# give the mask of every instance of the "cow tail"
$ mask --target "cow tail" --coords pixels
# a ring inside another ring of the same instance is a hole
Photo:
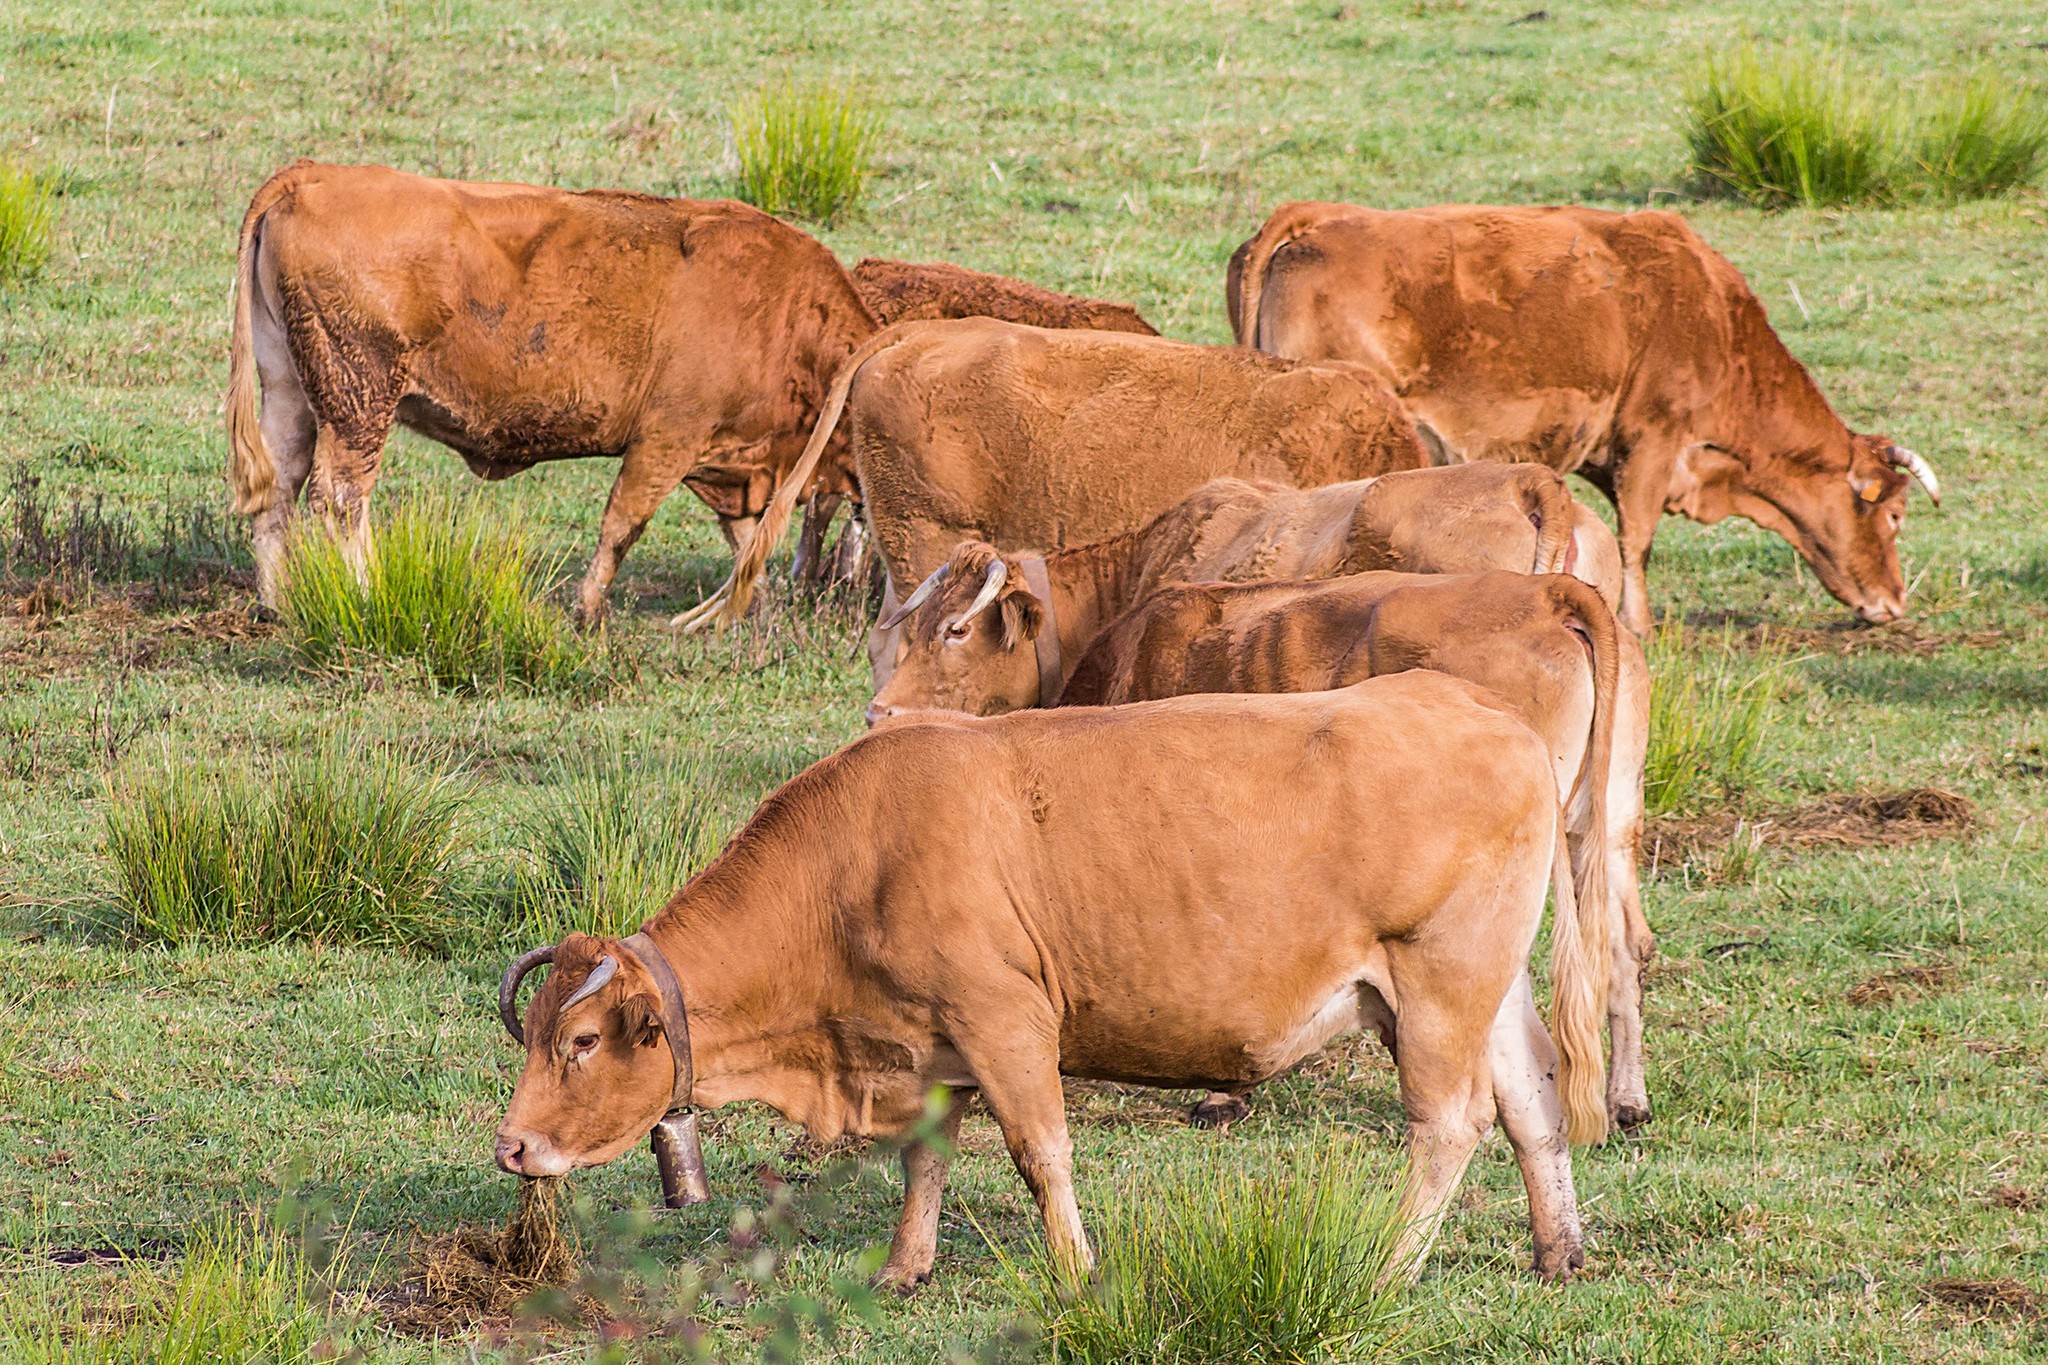
[[[258,233],[263,216],[289,189],[289,170],[272,177],[253,197],[240,230],[231,341],[229,384],[225,402],[229,451],[227,472],[237,514],[251,517],[268,508],[276,485],[277,469],[260,427],[260,395],[254,350],[253,321]]]
[[[710,597],[677,618],[675,624],[688,633],[714,624],[721,628],[743,618],[772,551],[785,532],[842,415],[855,375],[869,359],[901,336],[897,329],[890,327],[870,338],[844,361],[833,380],[804,451],[784,479],[736,561],[729,577]]]
[[[1551,593],[1590,647],[1593,678],[1593,714],[1584,764],[1560,813],[1553,876],[1557,904],[1552,933],[1553,1028],[1561,1051],[1560,1090],[1567,1118],[1567,1139],[1574,1144],[1598,1144],[1608,1132],[1600,1030],[1607,1011],[1610,968],[1611,910],[1607,875],[1608,783],[1613,757],[1619,670],[1618,628],[1610,611],[1592,588],[1573,578],[1558,576],[1551,580]],[[1578,866],[1571,865],[1564,835],[1568,825],[1581,831]]]
[[[1537,528],[1537,545],[1531,574],[1562,574],[1570,572],[1570,553],[1575,527],[1575,501],[1562,476],[1545,466],[1530,466],[1532,473],[1527,493],[1527,510]]]
[[[1292,202],[1281,206],[1268,218],[1248,244],[1240,281],[1241,296],[1234,329],[1238,344],[1256,349],[1258,345],[1258,318],[1267,270],[1275,253],[1293,239],[1328,216],[1328,206],[1310,202]]]

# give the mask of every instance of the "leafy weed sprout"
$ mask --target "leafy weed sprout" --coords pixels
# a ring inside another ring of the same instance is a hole
[[[55,189],[50,176],[9,162],[0,162],[0,286],[26,281],[40,274],[52,251],[56,216]]]
[[[739,169],[740,197],[769,213],[790,213],[829,224],[857,205],[871,176],[873,154],[882,130],[882,113],[866,99],[850,90],[827,85],[785,85],[763,88],[729,111]]]
[[[1645,809],[1652,817],[1692,809],[1711,797],[1732,801],[1757,780],[1761,745],[1770,721],[1772,705],[1783,689],[1787,659],[1780,653],[1765,653],[1753,664],[1724,637],[1717,650],[1688,650],[1683,629],[1671,624],[1654,634],[1647,650],[1653,681],[1644,784]]]
[[[437,685],[464,693],[512,683],[538,688],[566,681],[584,657],[563,613],[544,600],[555,567],[538,553],[532,529],[520,514],[487,508],[481,501],[428,499],[403,502],[378,532],[365,576],[359,579],[334,539],[312,525],[295,537],[287,556],[281,609],[302,658],[318,666],[339,665],[360,654],[418,662]]]
[[[1107,1365],[1111,1362],[1351,1362],[1397,1358],[1403,1310],[1388,1270],[1401,1229],[1397,1196],[1380,1161],[1359,1141],[1337,1139],[1308,1144],[1279,1156],[1276,1173],[1258,1178],[1242,1173],[1242,1154],[1162,1177],[1120,1198],[1098,1222],[1101,1268],[1093,1283],[1082,1288],[1043,1257],[1023,1266],[997,1253],[1021,1309],[1039,1324],[1049,1359],[1069,1365]]]
[[[450,936],[442,898],[469,846],[458,816],[467,790],[445,771],[413,767],[388,750],[328,741],[309,753],[287,759],[266,775],[163,757],[161,764],[131,772],[110,784],[105,843],[116,870],[126,929],[140,939],[165,943],[252,944],[290,939],[439,948]]]
[[[554,940],[574,931],[619,937],[635,932],[719,849],[724,828],[715,807],[715,791],[701,762],[678,758],[637,765],[620,744],[612,741],[582,765],[557,767],[552,789],[525,823],[531,865],[522,873],[518,896],[524,931]]]

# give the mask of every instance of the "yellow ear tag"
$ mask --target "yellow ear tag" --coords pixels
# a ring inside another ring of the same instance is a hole
[[[1864,501],[1873,503],[1879,500],[1882,494],[1882,482],[1877,480],[1872,480],[1864,485],[1858,490],[1860,498]]]

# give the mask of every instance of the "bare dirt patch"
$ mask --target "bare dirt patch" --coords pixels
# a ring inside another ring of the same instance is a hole
[[[1988,1197],[1994,1207],[2024,1212],[2029,1212],[2039,1207],[2041,1201],[2036,1193],[2023,1187],[2007,1184],[2002,1184],[1993,1188]]]
[[[1850,1004],[1860,1007],[1882,1005],[1903,998],[1917,998],[1940,993],[1953,987],[1957,979],[1955,967],[1945,963],[1931,963],[1885,971],[1860,982],[1845,994]]]
[[[2014,1279],[1973,1280],[1956,1278],[1940,1278],[1924,1283],[1920,1291],[1927,1300],[1976,1316],[2031,1320],[2040,1316],[2043,1308],[2043,1295]]]
[[[1643,850],[1653,861],[1678,862],[1704,852],[1727,849],[1739,824],[1765,845],[1804,847],[1848,847],[1895,846],[1972,833],[1977,823],[1975,805],[1967,798],[1942,788],[1924,788],[1840,794],[1754,817],[1732,811],[1654,818],[1645,824]]]

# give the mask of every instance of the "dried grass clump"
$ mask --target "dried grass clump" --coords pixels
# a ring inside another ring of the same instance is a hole
[[[1729,846],[1739,828],[1750,833],[1758,846],[1853,848],[1902,845],[1969,834],[1977,826],[1976,808],[1968,798],[1940,788],[1913,788],[1904,790],[1838,794],[1797,807],[1756,816],[1721,812],[1695,817],[1658,817],[1648,822],[1643,843],[1663,862],[1677,861]]]
[[[582,1261],[582,1247],[562,1206],[566,1182],[561,1178],[521,1179],[517,1204],[508,1225],[501,1231],[473,1227],[434,1238],[418,1253],[418,1278],[404,1287],[386,1315],[391,1327],[411,1335],[436,1336],[469,1330],[484,1322],[510,1323],[538,1296],[569,1284]]]
[[[1956,969],[1948,963],[1932,963],[1891,970],[1880,973],[1852,987],[1846,994],[1847,1002],[1858,1007],[1867,1007],[1889,1003],[1900,998],[1919,997],[1938,993],[1951,987],[1957,979]]]
[[[1922,1295],[1929,1301],[1961,1310],[1969,1315],[2014,1319],[2032,1319],[2041,1316],[2044,1305],[2042,1294],[2013,1279],[1973,1280],[1958,1278],[1941,1278],[1926,1282],[1922,1287]]]

